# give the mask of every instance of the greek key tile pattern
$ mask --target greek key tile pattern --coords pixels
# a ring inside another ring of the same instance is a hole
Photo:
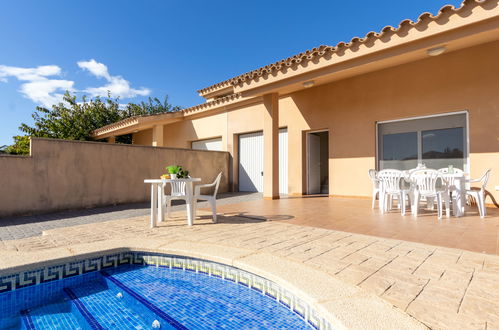
[[[72,277],[128,264],[162,267],[206,274],[210,276],[233,282],[252,289],[273,299],[285,306],[305,320],[313,327],[317,329],[332,329],[331,324],[317,313],[311,306],[292,293],[271,281],[251,273],[226,265],[204,260],[172,255],[168,255],[145,252],[123,252],[59,265],[40,268],[6,276],[0,277],[0,293],[5,293],[40,284]]]

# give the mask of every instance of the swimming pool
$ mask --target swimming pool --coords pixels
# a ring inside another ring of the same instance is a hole
[[[251,273],[230,266],[204,260],[175,256],[136,252],[126,252],[31,270],[9,276],[0,277],[0,328],[45,329],[141,329],[213,329],[217,328],[238,329],[267,329],[271,328],[290,329],[331,328],[328,322],[322,318],[308,305],[291,293],[268,280]]]

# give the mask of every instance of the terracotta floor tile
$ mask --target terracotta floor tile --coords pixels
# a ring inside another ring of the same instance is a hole
[[[277,200],[260,200],[236,204],[218,206],[220,212],[236,212],[243,213],[247,216],[253,216],[293,224],[341,231],[429,244],[452,248],[457,248],[486,253],[499,254],[499,208],[487,208],[488,216],[482,220],[473,207],[468,210],[465,217],[457,218],[444,216],[441,220],[437,219],[436,211],[421,210],[417,218],[411,215],[401,216],[397,209],[382,215],[377,208],[373,210],[369,200],[359,199],[320,197],[308,198],[294,197]]]

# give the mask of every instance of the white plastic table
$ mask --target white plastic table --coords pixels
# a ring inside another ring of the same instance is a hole
[[[163,197],[163,193],[164,187],[166,183],[177,182],[181,181],[186,182],[186,201],[187,215],[188,225],[191,226],[193,225],[193,220],[195,216],[195,212],[193,200],[193,182],[199,182],[202,180],[199,178],[189,178],[185,179],[147,179],[143,182],[151,184],[151,207],[150,224],[151,228],[156,227],[158,220],[161,222],[164,220]]]
[[[465,204],[466,192],[466,174],[457,173],[453,174],[446,173],[441,175],[444,178],[453,177],[455,181],[455,185],[454,190],[456,193],[456,198],[453,204],[453,213],[455,217],[459,217],[463,216],[465,212],[465,207],[464,209]],[[404,171],[404,178],[409,184],[410,171]]]
[[[453,212],[455,217],[459,217],[463,216],[465,212],[465,207],[464,209],[465,204],[466,192],[466,178],[465,174],[457,174],[459,173],[453,174],[446,173],[441,175],[444,178],[454,177],[454,183],[455,181],[454,190],[456,193],[456,198],[453,204]]]

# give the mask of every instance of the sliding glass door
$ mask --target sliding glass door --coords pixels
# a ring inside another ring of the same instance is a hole
[[[465,112],[461,113],[426,117],[410,118],[402,120],[377,123],[378,141],[378,169],[397,169],[404,170],[415,168],[418,163],[423,163],[429,168],[437,169],[451,166],[468,171],[467,160],[468,156],[467,135],[467,117]]]

